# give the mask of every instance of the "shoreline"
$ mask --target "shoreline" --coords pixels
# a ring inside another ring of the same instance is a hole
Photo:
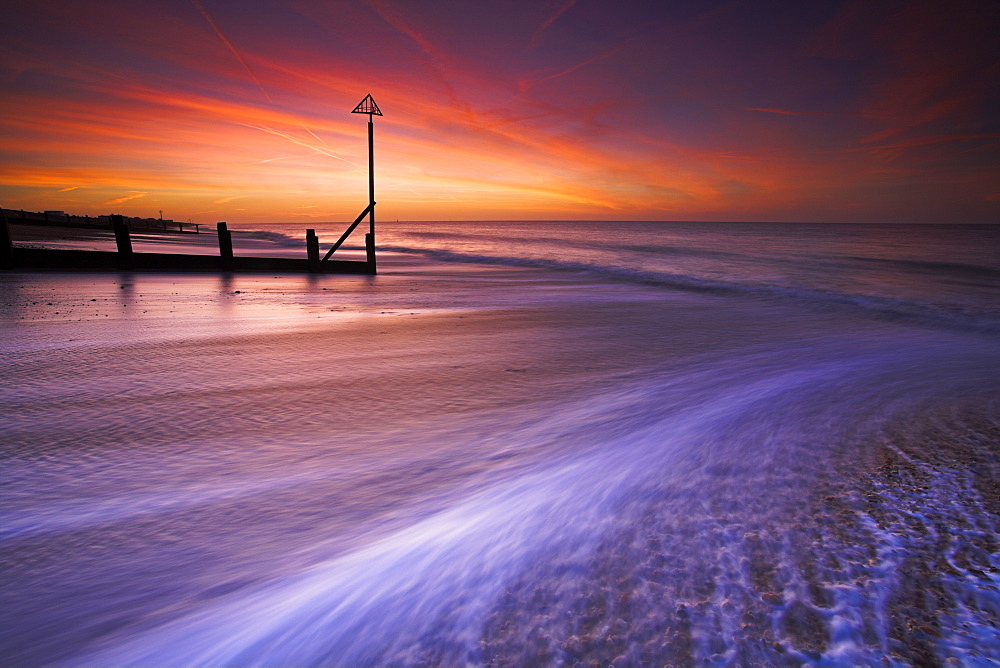
[[[7,420],[10,515],[27,534],[13,537],[5,566],[13,584],[6,654],[22,663],[116,663],[134,649],[137,662],[225,663],[229,624],[260,625],[271,618],[246,613],[265,597],[287,614],[288,625],[250,640],[295,639],[283,663],[306,664],[377,632],[386,616],[392,631],[357,663],[488,663],[618,662],[784,662],[967,661],[990,655],[988,612],[997,595],[981,523],[1000,522],[989,495],[997,472],[995,405],[974,410],[997,350],[988,338],[866,318],[832,317],[830,311],[606,281],[598,275],[472,264],[438,264],[407,256],[379,277],[110,273],[1,275],[8,387],[16,402]],[[445,619],[467,600],[488,601],[474,628],[406,636],[429,617]],[[364,574],[334,586],[345,561],[376,556],[390,582]],[[364,632],[341,637],[345,624],[323,624],[331,599],[349,601],[345,618]],[[95,581],[113,588],[148,587],[145,599],[93,594]],[[95,635],[92,621],[157,617],[148,627],[127,622]],[[948,562],[950,544],[959,545],[957,567]],[[319,571],[314,588],[295,589]],[[410,549],[435,558],[409,560]]]

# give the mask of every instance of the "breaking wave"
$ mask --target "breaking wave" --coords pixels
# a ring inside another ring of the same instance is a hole
[[[434,249],[423,249],[399,246],[380,246],[380,250],[424,256],[442,262],[537,268],[558,271],[595,273],[603,278],[701,293],[750,297],[787,299],[818,305],[855,307],[890,318],[902,319],[932,326],[939,326],[1000,335],[1000,317],[991,313],[924,302],[919,302],[873,295],[840,292],[799,286],[790,286],[748,281],[722,281],[691,275],[596,264],[523,257],[474,254]]]

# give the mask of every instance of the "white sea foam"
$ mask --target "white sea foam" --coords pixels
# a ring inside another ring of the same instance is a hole
[[[680,381],[648,381],[565,408],[563,414],[508,438],[525,444],[602,433],[610,423],[633,415],[630,429],[623,435],[607,434],[569,460],[535,467],[520,476],[449,503],[447,508],[366,547],[195,611],[169,624],[82,659],[81,664],[130,664],[241,665],[422,663],[434,649],[434,638],[448,638],[442,657],[446,663],[484,662],[480,640],[483,621],[511,583],[532,573],[542,586],[562,591],[550,604],[557,610],[570,592],[587,593],[587,578],[550,582],[539,564],[587,562],[620,522],[653,501],[659,517],[690,537],[684,540],[715,573],[713,591],[706,599],[691,601],[689,614],[695,662],[739,661],[748,641],[740,621],[762,597],[753,580],[743,529],[732,526],[729,518],[703,506],[726,484],[731,502],[745,502],[762,491],[754,482],[764,476],[780,482],[786,497],[798,497],[814,483],[813,474],[795,471],[807,453],[795,441],[802,426],[787,418],[815,405],[815,395],[851,376],[851,385],[875,382],[895,365],[910,366],[903,355],[887,369],[883,351],[802,367],[761,369],[776,362],[756,356],[687,375]],[[822,665],[874,662],[889,654],[887,603],[898,588],[897,572],[912,554],[906,539],[860,512],[856,533],[844,537],[874,544],[875,558],[866,562],[854,555],[851,545],[828,536],[819,550],[848,566],[815,575],[802,572],[803,561],[823,563],[822,553],[804,555],[784,533],[772,547],[780,564],[782,603],[771,607],[771,624],[780,631],[799,608],[811,610],[829,644],[813,650],[794,639],[782,640],[784,657]],[[863,396],[840,395],[823,409],[826,439],[839,437],[833,422],[883,394],[870,390]],[[959,623],[986,629],[995,594],[960,619]],[[672,582],[673,595],[652,609],[665,617],[685,594],[685,582]],[[736,479],[718,470],[746,457],[757,443],[756,462],[743,461]],[[831,601],[818,605],[807,590],[810,586],[827,588]],[[780,517],[790,500],[772,499],[770,512]],[[741,518],[745,526],[769,522],[751,512]],[[942,649],[951,656],[964,642],[952,637]],[[884,501],[905,514],[907,506],[885,492]],[[664,504],[647,496],[652,488],[672,499]],[[665,535],[670,551],[684,549],[683,544]],[[970,506],[958,499],[947,499],[949,508]],[[943,624],[945,635],[958,636],[959,629]]]

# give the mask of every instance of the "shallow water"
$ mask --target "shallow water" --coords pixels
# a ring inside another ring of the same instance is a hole
[[[4,599],[0,653],[8,663],[223,665],[616,662],[782,663],[1000,661],[1000,559],[995,498],[1000,346],[981,305],[970,328],[947,317],[930,323],[851,303],[673,289],[590,271],[419,262],[410,251],[384,264],[379,277],[326,277],[4,274],[1,278],[4,331],[3,487],[0,493]]]
[[[378,235],[379,248],[419,254],[444,262],[467,262],[589,271],[613,280],[650,283],[672,288],[752,296],[768,296],[814,303],[840,302],[875,310],[942,317],[974,314],[1000,320],[1000,225],[779,224],[743,223],[532,221],[524,222],[380,223]],[[260,240],[272,241],[290,250],[303,248],[301,225],[275,224],[262,231],[237,232],[237,242],[251,251]],[[325,245],[340,235],[344,225],[324,223],[314,225]]]

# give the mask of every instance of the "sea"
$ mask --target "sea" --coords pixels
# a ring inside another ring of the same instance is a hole
[[[1000,665],[1000,225],[939,225],[526,221],[377,223],[378,276],[0,272],[0,476],[0,665],[129,666],[572,665]],[[236,252],[304,256],[304,227],[317,229],[323,253],[345,224],[232,225]],[[353,237],[334,256],[360,256],[363,246]]]

